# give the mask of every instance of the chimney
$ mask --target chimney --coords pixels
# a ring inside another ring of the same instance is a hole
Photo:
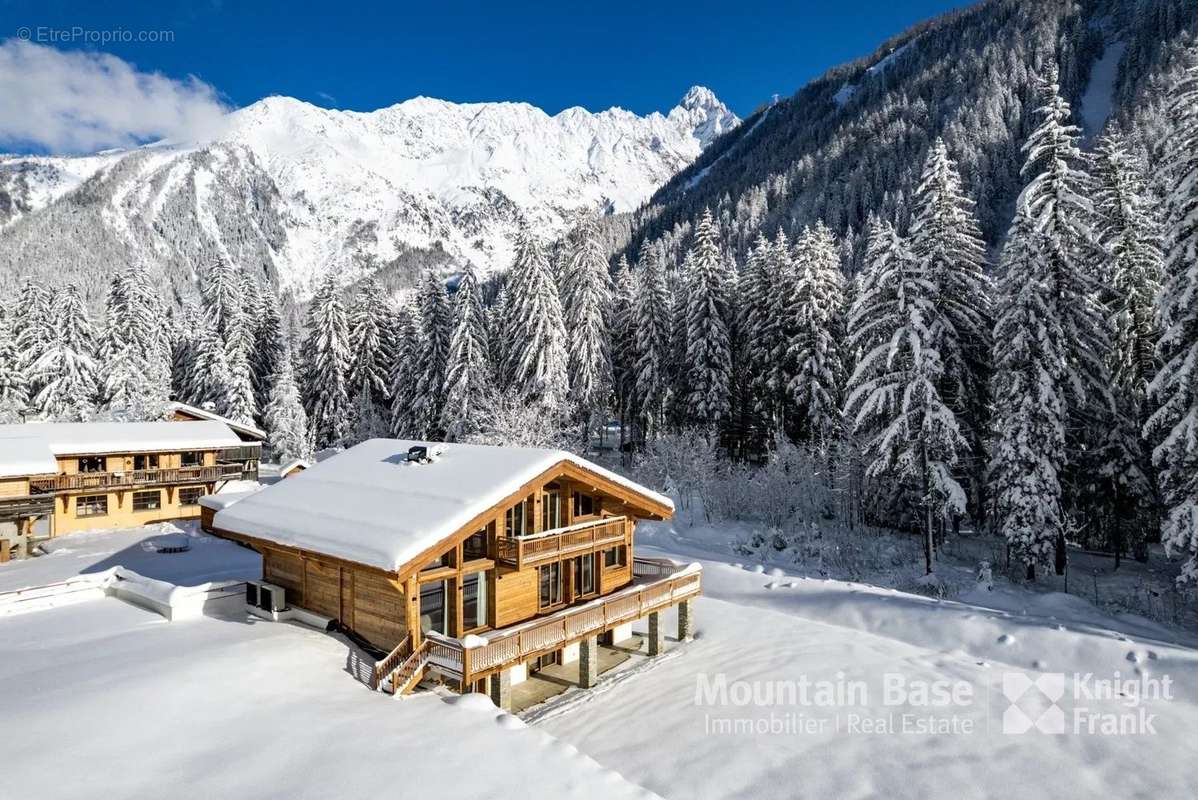
[[[427,446],[413,446],[408,449],[407,459],[409,462],[424,463],[428,461],[427,454]]]

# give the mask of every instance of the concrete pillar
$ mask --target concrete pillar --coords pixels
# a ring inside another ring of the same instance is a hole
[[[598,646],[598,640],[596,636],[591,636],[581,641],[579,651],[579,678],[578,683],[581,688],[591,688],[596,685],[598,678],[598,663],[599,659]]]
[[[488,681],[490,697],[494,704],[502,710],[510,712],[512,707],[511,696],[511,673],[509,669],[505,669],[491,675]]]
[[[678,606],[678,640],[682,642],[692,641],[694,637],[694,627],[693,606],[694,598],[689,598],[682,601]]]
[[[654,656],[660,655],[663,651],[664,638],[660,618],[660,612],[651,612],[648,616],[649,623],[648,644],[648,656]]]

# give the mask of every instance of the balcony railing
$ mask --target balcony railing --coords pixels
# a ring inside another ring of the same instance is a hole
[[[618,516],[578,524],[524,537],[503,538],[497,539],[497,560],[521,569],[527,566],[555,560],[572,555],[590,552],[621,543],[625,540],[625,517]]]
[[[677,604],[701,593],[701,571],[696,568],[685,570],[675,565],[673,575],[650,582],[641,583],[580,606],[563,610],[542,619],[520,625],[508,631],[489,632],[485,634],[486,645],[467,648],[458,640],[436,637],[436,653],[428,660],[440,669],[469,683],[500,668],[537,656]]]
[[[97,489],[111,489],[187,483],[206,483],[234,479],[241,479],[246,472],[242,464],[219,464],[210,466],[196,466],[174,467],[116,472],[105,472],[66,474],[47,478],[35,478],[30,481],[30,493],[46,493],[58,491]]]

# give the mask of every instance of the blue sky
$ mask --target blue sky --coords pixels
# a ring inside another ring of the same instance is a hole
[[[870,51],[883,39],[922,19],[962,4],[943,0],[844,0],[744,3],[662,0],[587,3],[498,1],[484,2],[230,2],[199,0],[191,3],[83,2],[0,0],[0,39],[19,36],[23,27],[35,41],[63,48],[109,51],[145,71],[158,71],[178,79],[192,74],[215,87],[230,105],[243,106],[270,94],[287,94],[326,106],[370,110],[421,94],[457,101],[526,100],[552,113],[576,104],[596,111],[616,104],[639,113],[669,109],[693,83],[707,85],[742,117],[774,93],[789,94],[827,68]],[[94,37],[112,29],[172,31],[174,42],[85,44],[68,33],[78,26]]]

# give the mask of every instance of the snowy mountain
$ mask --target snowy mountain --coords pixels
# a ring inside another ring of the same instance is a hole
[[[0,279],[33,273],[82,282],[94,300],[110,266],[138,258],[161,267],[180,293],[212,256],[222,254],[277,280],[303,297],[329,269],[340,270],[347,281],[378,270],[402,275],[422,265],[472,262],[483,271],[507,267],[512,257],[512,234],[523,217],[545,238],[559,233],[574,210],[631,211],[739,121],[707,88],[693,87],[670,113],[641,116],[616,108],[596,113],[573,107],[553,116],[525,103],[458,104],[421,97],[369,113],[329,110],[286,97],[271,97],[229,114],[225,131],[216,141],[201,145],[164,144],[85,157],[12,157],[0,161]]]

